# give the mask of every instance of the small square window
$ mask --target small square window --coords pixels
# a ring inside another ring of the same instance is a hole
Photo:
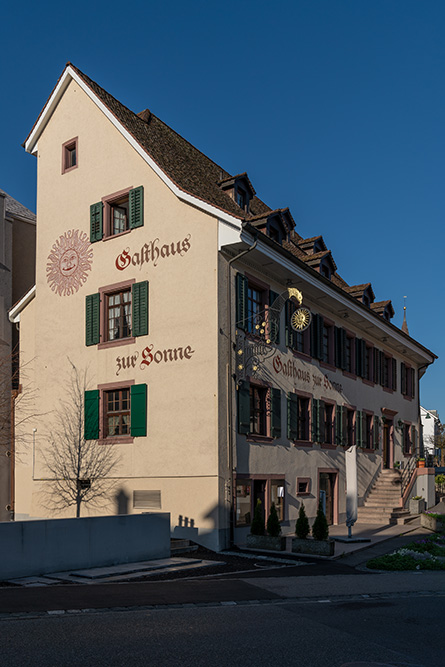
[[[310,493],[310,490],[311,482],[310,478],[305,478],[301,477],[296,479],[296,487],[297,495],[306,495]]]
[[[77,137],[67,142],[64,143],[62,147],[62,174],[72,170],[78,166],[78,139]]]

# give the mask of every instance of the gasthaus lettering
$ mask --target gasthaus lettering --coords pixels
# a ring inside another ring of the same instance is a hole
[[[141,268],[143,264],[151,262],[153,266],[157,266],[159,259],[177,255],[182,256],[189,251],[191,244],[191,234],[189,234],[181,241],[160,244],[159,237],[143,245],[139,251],[132,254],[129,247],[123,250],[116,258],[115,265],[118,270],[123,271],[131,265]]]

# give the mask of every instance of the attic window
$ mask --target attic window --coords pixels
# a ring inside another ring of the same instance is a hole
[[[370,307],[371,302],[370,299],[369,295],[366,293],[363,294],[363,298],[362,300],[364,305],[368,307]]]
[[[320,266],[320,273],[326,278],[330,280],[331,278],[331,272],[330,268],[327,264],[323,263],[321,263]]]
[[[62,149],[62,174],[72,170],[78,166],[78,138],[76,137],[63,144]]]
[[[246,210],[247,198],[246,192],[242,189],[238,187],[237,186],[235,193],[235,199],[237,204],[244,210]]]

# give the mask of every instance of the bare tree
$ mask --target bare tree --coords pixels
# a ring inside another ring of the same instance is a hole
[[[72,506],[76,507],[76,517],[80,516],[82,504],[88,504],[93,507],[100,507],[106,502],[115,483],[110,475],[119,462],[114,447],[101,443],[97,440],[86,440],[84,436],[84,395],[87,388],[87,371],[80,372],[70,360],[72,369],[67,399],[61,401],[59,409],[55,411],[53,418],[56,425],[50,436],[50,446],[44,456],[46,465],[52,476],[45,491],[47,508],[58,512]]]

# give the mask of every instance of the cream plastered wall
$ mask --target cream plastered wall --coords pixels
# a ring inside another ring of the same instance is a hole
[[[360,378],[353,379],[338,369],[326,369],[315,359],[305,359],[296,355],[285,346],[285,315],[283,309],[280,324],[280,343],[272,357],[263,360],[257,377],[269,385],[281,389],[281,437],[269,442],[255,442],[240,433],[236,434],[236,469],[238,475],[284,475],[286,480],[286,525],[292,525],[298,514],[299,501],[296,492],[296,477],[310,477],[312,481],[311,496],[303,499],[309,516],[315,516],[318,503],[318,469],[338,469],[338,510],[339,522],[344,521],[346,509],[345,486],[345,460],[343,448],[325,449],[316,443],[309,447],[295,446],[287,440],[287,393],[298,389],[315,398],[334,402],[339,405],[348,405],[358,410],[368,410],[381,417],[383,407],[397,412],[394,423],[400,419],[415,424],[419,434],[417,395],[413,400],[406,400],[400,392],[400,357],[389,347],[390,340],[385,344],[356,328],[350,329],[359,337],[365,339],[380,349],[394,355],[398,362],[397,391],[387,392],[379,385],[370,386]],[[382,430],[380,428],[380,451],[370,453],[357,449],[358,490],[360,504],[363,500],[381,465]],[[345,326],[345,321],[336,320],[331,312],[326,312],[318,305],[305,298],[303,303],[313,312],[335,321],[336,326]],[[401,434],[394,430],[394,460],[403,460]],[[244,267],[240,264],[233,270],[232,289],[235,294],[235,276],[237,270],[244,272]],[[284,286],[271,283],[270,288],[279,294],[285,290]],[[265,282],[264,277],[249,266],[247,272]],[[235,399],[233,409],[233,424],[237,429],[237,410]],[[235,322],[235,303],[232,303],[232,317]]]
[[[217,406],[217,220],[178,200],[77,85],[72,81],[38,142],[37,254],[36,337],[36,380],[41,390],[40,403],[53,407],[63,393],[69,371],[68,356],[79,369],[88,368],[92,389],[99,384],[129,380],[148,384],[148,436],[136,439],[132,445],[117,445],[122,459],[119,475],[127,479],[137,478],[134,489],[153,488],[150,480],[164,478],[211,480],[210,505],[218,502]],[[53,246],[67,231],[78,230],[89,236],[89,206],[116,191],[144,185],[144,226],[122,236],[91,244],[92,268],[85,283],[73,295],[63,296],[51,290],[47,281],[47,263]],[[137,338],[134,344],[99,350],[96,346],[85,347],[85,297],[102,287],[130,279],[149,281],[149,335]],[[188,240],[189,249],[180,256],[159,257],[157,263],[132,264],[123,270],[116,268],[116,258],[126,250],[132,257],[156,238],[159,246]],[[152,345],[152,351],[191,347],[190,359],[141,365],[143,350]],[[78,167],[65,174],[61,173],[62,144],[78,136]],[[183,512],[194,517],[197,525],[205,524],[201,501],[192,492],[177,498]],[[39,428],[39,447],[43,446],[51,425],[49,420]],[[118,359],[136,357],[133,367],[119,370]],[[42,457],[37,456],[36,467],[42,467]]]

